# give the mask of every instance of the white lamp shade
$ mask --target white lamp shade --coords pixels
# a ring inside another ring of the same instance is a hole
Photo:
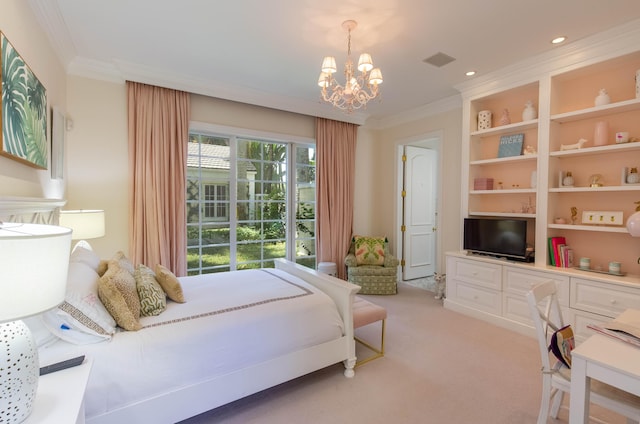
[[[328,57],[324,57],[321,70],[326,73],[331,74],[336,72],[337,70],[335,58],[330,56],[326,56]]]
[[[383,81],[381,70],[378,68],[374,68],[371,72],[370,74],[369,81],[371,84],[381,84]]]
[[[626,225],[628,231],[631,236],[636,237],[640,237],[640,211],[633,213],[627,220]]]
[[[324,72],[321,72],[319,77],[318,80],[318,85],[321,87],[325,88],[329,86],[329,76],[331,75]]]
[[[73,232],[72,239],[76,240],[97,238],[105,236],[105,216],[103,210],[68,210],[60,212],[59,225],[65,227],[70,228]]]
[[[358,65],[358,70],[362,72],[367,72],[374,68],[373,67],[372,58],[370,54],[366,53],[362,53],[359,58]]]
[[[57,306],[64,300],[65,296],[71,240],[71,231],[67,228],[49,225],[7,223],[0,225],[0,256],[2,263],[0,270],[0,322],[12,321],[40,313]]]

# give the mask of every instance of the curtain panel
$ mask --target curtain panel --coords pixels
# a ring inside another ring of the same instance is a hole
[[[131,211],[129,221],[129,227],[131,232],[129,249],[132,262],[145,264],[153,269],[157,264],[161,264],[172,270],[178,276],[186,275],[186,166],[189,122],[190,118],[190,97],[189,93],[127,81],[128,132],[130,185],[129,195]]]
[[[318,158],[316,167],[317,179],[317,211],[316,215],[317,225],[317,262],[332,262],[336,263],[339,278],[346,279],[344,260],[349,248],[353,226],[353,207],[355,176],[355,157],[358,125],[321,118],[316,118],[316,146]]]

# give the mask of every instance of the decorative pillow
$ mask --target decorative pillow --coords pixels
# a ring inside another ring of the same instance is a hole
[[[185,303],[185,300],[182,288],[180,283],[176,276],[168,269],[162,265],[158,264],[155,269],[156,273],[156,278],[158,282],[161,286],[164,291],[170,299],[176,302],[181,303]]]
[[[96,271],[101,278],[104,275],[108,268],[108,265],[109,261],[104,259],[102,259],[99,264]]]
[[[134,275],[136,283],[136,287],[140,300],[140,310],[141,316],[154,316],[158,315],[166,309],[166,295],[159,283],[156,280],[154,272],[150,268],[140,263],[136,268]]]
[[[135,277],[126,269],[120,266],[120,262],[116,260],[111,260],[109,264],[107,271],[100,279],[98,285],[98,296],[106,308],[119,326],[130,331],[135,331],[141,328],[139,321],[140,313],[140,302],[136,287]]]
[[[383,237],[372,237],[354,236],[353,240],[355,249],[355,254],[357,265],[378,265],[380,266],[384,264],[384,245],[387,239]]]
[[[133,264],[125,255],[122,251],[118,251],[114,256],[112,259],[118,262],[118,265],[126,270],[133,276],[134,272],[135,272],[135,268]],[[108,266],[112,265],[109,262]]]
[[[103,340],[111,337],[116,331],[116,322],[98,298],[98,283],[99,277],[95,270],[84,262],[70,262],[68,271],[67,286],[64,302],[53,310],[65,316],[69,324],[78,330],[93,335],[100,335]],[[54,334],[60,335],[55,330]]]

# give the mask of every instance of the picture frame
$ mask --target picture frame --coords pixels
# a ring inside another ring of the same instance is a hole
[[[46,89],[6,37],[4,33],[0,31],[0,57],[2,101],[0,106],[2,127],[0,134],[1,147],[0,154],[35,168],[48,170],[48,164],[47,113],[47,102]]]
[[[64,179],[64,161],[65,143],[66,123],[66,119],[65,115],[59,107],[53,106],[51,113],[51,179]]]

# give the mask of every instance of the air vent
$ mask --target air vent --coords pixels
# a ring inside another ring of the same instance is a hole
[[[423,60],[424,62],[432,65],[437,67],[441,67],[446,65],[456,60],[456,59],[448,55],[441,52],[439,52]]]

